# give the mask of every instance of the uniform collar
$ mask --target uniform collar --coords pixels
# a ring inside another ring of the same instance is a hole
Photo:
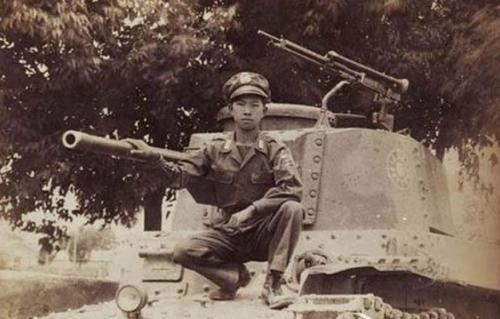
[[[253,156],[255,156],[256,152],[260,152],[267,155],[264,137],[261,132],[260,132],[256,142],[251,147],[246,154],[244,158],[242,156],[236,145],[234,137],[235,133],[228,134],[228,135],[224,142],[221,152],[227,154],[234,160],[242,167],[246,165]]]
[[[224,142],[224,144],[221,151],[224,153],[228,153],[232,151],[233,150],[237,151],[239,153],[236,148],[235,137],[235,132],[230,132],[232,133],[228,134]],[[261,152],[266,154],[265,141],[265,136],[263,132],[259,132],[258,138],[257,139],[253,146],[254,149]]]

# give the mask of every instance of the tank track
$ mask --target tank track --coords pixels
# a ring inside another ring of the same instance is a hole
[[[308,319],[324,317],[327,318],[348,319],[455,319],[455,315],[443,308],[434,308],[418,312],[407,312],[393,307],[389,304],[384,302],[382,298],[369,294],[364,295],[302,295],[295,304],[289,308],[295,313],[295,318],[300,319]]]
[[[395,308],[392,308],[389,304],[383,303],[384,315],[383,319],[455,319],[455,316],[444,308],[435,308],[425,311],[418,313],[411,313],[405,312]]]

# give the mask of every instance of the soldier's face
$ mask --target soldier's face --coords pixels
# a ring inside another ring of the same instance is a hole
[[[258,129],[261,121],[265,114],[266,108],[262,98],[252,95],[244,95],[237,98],[231,103],[231,112],[236,125],[239,128],[246,131]]]

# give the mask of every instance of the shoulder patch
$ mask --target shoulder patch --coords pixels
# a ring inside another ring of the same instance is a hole
[[[283,148],[277,153],[276,158],[276,163],[277,163],[276,167],[281,170],[295,169],[295,163],[290,151],[286,148]]]

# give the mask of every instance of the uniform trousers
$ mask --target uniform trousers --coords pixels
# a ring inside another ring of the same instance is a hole
[[[228,233],[221,229],[212,229],[201,233],[178,243],[174,249],[174,261],[189,269],[193,270],[211,280],[222,288],[228,290],[234,290],[238,288],[239,270],[242,264],[249,261],[268,261],[268,270],[284,272],[289,262],[297,243],[301,230],[304,211],[303,207],[300,203],[293,201],[285,201],[274,213],[261,217],[253,223],[254,227],[235,234]]]

